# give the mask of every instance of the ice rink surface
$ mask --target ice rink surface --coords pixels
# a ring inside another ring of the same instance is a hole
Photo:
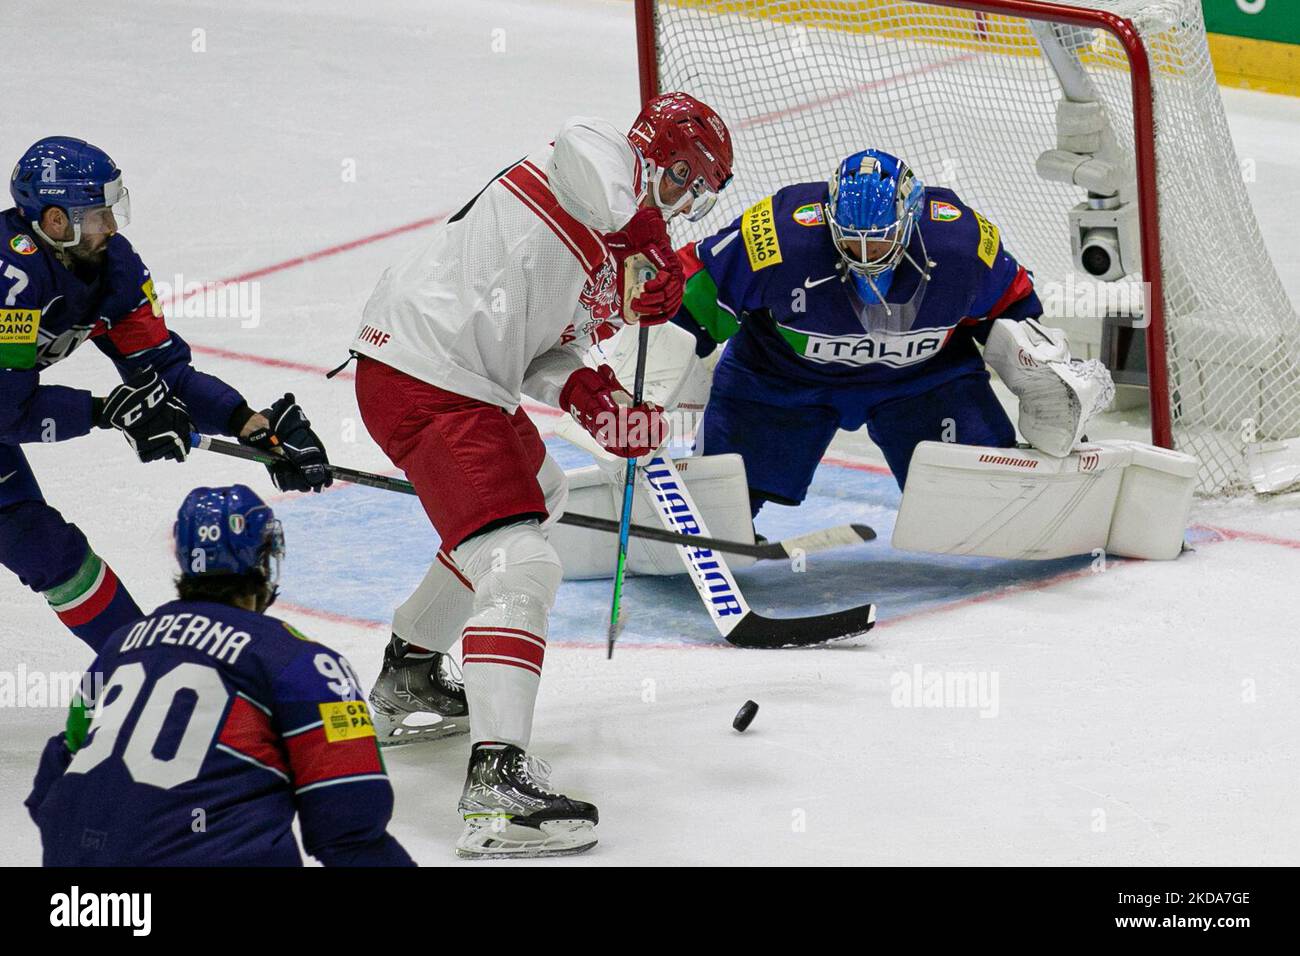
[[[902,555],[887,545],[899,493],[864,437],[841,436],[802,509],[767,508],[758,529],[775,537],[855,519],[877,527],[880,541],[811,559],[805,571],[766,565],[740,575],[751,603],[764,613],[795,615],[877,600],[882,621],[864,646],[777,652],[738,651],[719,643],[686,578],[634,579],[626,591],[627,634],[612,662],[602,652],[608,583],[565,584],[558,595],[533,747],[553,762],[556,785],[601,807],[600,847],[570,864],[844,863],[1273,864],[1300,863],[1300,690],[1295,603],[1300,581],[1300,499],[1199,503],[1189,553],[1172,563],[1061,561],[1049,565]],[[194,345],[199,366],[229,379],[258,408],[293,390],[340,464],[391,471],[359,422],[349,374],[327,383],[321,372],[343,360],[362,305],[385,265],[422,238],[423,222],[455,210],[501,167],[549,139],[567,116],[593,113],[624,125],[638,108],[632,10],[628,2],[250,2],[92,4],[38,5],[0,29],[9,48],[76,50],[78,69],[42,81],[38,97],[10,75],[3,88],[0,165],[46,134],[78,135],[106,148],[125,171],[135,219],[125,231],[162,284],[251,277],[259,318],[199,317],[173,305],[169,323]],[[280,616],[349,656],[367,685],[377,672],[391,610],[421,576],[437,542],[413,499],[345,486],[311,498],[274,496],[263,471],[199,452],[185,464],[138,465],[119,435],[101,432],[71,443],[26,448],[48,499],[85,532],[146,608],[169,598],[171,520],[189,487],[245,481],[269,495],[286,526],[289,550]],[[1300,301],[1299,99],[1224,90],[1239,155],[1256,161],[1249,191],[1289,295]],[[422,864],[451,864],[467,743],[464,739],[388,755],[398,803],[392,830]],[[38,863],[39,838],[22,805],[43,741],[63,724],[61,707],[0,708],[0,863]],[[91,657],[9,573],[0,574],[0,675],[78,671]],[[974,707],[899,707],[902,683],[933,673],[976,673],[988,695]],[[85,349],[43,379],[107,392],[116,376],[94,349]],[[762,708],[747,734],[730,729],[733,713],[750,697]]]

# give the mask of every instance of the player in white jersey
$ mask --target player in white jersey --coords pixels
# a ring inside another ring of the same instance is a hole
[[[627,135],[603,120],[579,118],[567,122],[551,145],[510,166],[437,230],[430,241],[386,272],[366,306],[352,349],[359,356],[356,387],[362,417],[371,435],[414,485],[442,544],[436,560],[415,593],[397,610],[383,671],[371,695],[380,736],[388,745],[470,729],[473,748],[460,808],[467,824],[456,850],[468,856],[539,855],[579,852],[595,845],[596,807],[548,791],[543,763],[526,755],[546,643],[547,621],[561,576],[561,564],[544,531],[562,512],[567,489],[562,469],[547,455],[537,430],[520,407],[523,395],[570,411],[606,449],[625,458],[646,454],[666,438],[657,406],[635,405],[609,368],[584,366],[584,353],[624,319],[662,324],[679,310],[683,279],[664,222],[677,214],[699,219],[731,179],[731,137],[716,112],[685,94],[671,93],[650,100]],[[624,264],[641,254],[658,270],[630,303],[621,301]],[[463,689],[454,678],[445,652],[462,640]],[[414,724],[412,713],[437,723]]]

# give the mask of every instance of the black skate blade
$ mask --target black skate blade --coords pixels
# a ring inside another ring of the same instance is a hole
[[[734,646],[746,648],[769,649],[814,646],[864,635],[875,626],[876,608],[873,603],[857,607],[832,613],[799,618],[780,619],[766,618],[751,609],[726,636],[726,640]]]

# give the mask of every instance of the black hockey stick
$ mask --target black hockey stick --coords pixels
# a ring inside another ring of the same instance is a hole
[[[768,618],[750,609],[742,619],[726,636],[726,640],[734,646],[758,649],[772,649],[814,646],[861,636],[867,633],[875,625],[876,607],[873,603],[822,615],[793,618]]]
[[[687,535],[645,525],[632,524],[631,536],[671,544],[710,548],[719,552],[751,556],[759,560],[787,560],[800,551],[805,555],[835,547],[840,547],[873,540],[877,535],[869,526],[858,524],[839,526],[776,542],[748,544],[709,537]],[[329,465],[333,478],[346,482],[409,495],[417,494],[407,480],[360,471],[337,465]],[[190,446],[267,465],[273,462],[274,456],[264,451],[217,438],[193,434]],[[559,519],[560,523],[618,535],[620,523],[611,519],[565,512]]]

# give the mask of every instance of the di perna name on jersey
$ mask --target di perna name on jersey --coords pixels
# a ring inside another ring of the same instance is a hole
[[[789,185],[749,207],[725,229],[679,250],[688,279],[677,324],[696,334],[701,356],[738,333],[743,320],[767,328],[762,337],[784,342],[796,356],[813,365],[894,370],[927,362],[950,344],[960,326],[969,325],[981,343],[987,319],[1003,317],[1018,319],[1042,314],[1029,274],[1005,251],[998,227],[946,188],[928,187],[910,255],[931,260],[930,281],[902,265],[889,300],[897,315],[878,325],[864,320],[839,267],[840,259],[828,227],[827,188],[823,182]]]

